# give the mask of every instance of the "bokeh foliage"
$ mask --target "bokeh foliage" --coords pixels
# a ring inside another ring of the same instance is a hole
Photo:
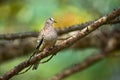
[[[62,28],[81,23],[95,19],[99,17],[108,13],[114,9],[118,8],[120,5],[120,1],[118,0],[70,0],[0,0],[0,33],[5,33],[31,31],[39,31],[44,25],[45,20],[49,17],[54,17],[57,21],[59,23],[55,24],[56,29],[57,28]],[[31,70],[25,74],[14,77],[13,80],[36,80],[40,79],[42,80],[46,80],[46,78],[50,78],[51,76],[65,68],[66,66],[70,66],[72,64],[83,60],[91,54],[95,52],[96,54],[98,50],[99,49],[93,48],[88,48],[86,49],[82,49],[77,51],[72,50],[74,51],[68,49],[60,52],[60,54],[56,55],[52,60],[45,64],[41,65],[37,71],[33,71]],[[120,71],[118,66],[120,65],[119,63],[119,59],[117,58],[113,58],[109,57],[97,64],[85,70],[66,79],[64,80],[80,80],[78,79],[87,80],[119,80],[120,76],[119,78]],[[0,64],[0,75],[7,71],[16,65],[23,61],[29,57],[29,55],[20,58],[14,59],[10,61],[3,64]],[[68,64],[65,63],[67,62]]]

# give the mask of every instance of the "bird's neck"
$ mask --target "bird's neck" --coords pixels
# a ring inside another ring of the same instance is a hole
[[[52,24],[47,23],[47,25],[46,23],[44,29],[53,28],[52,26],[54,25]]]

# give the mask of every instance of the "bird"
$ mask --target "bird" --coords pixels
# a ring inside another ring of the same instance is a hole
[[[45,49],[48,49],[54,46],[57,40],[58,34],[57,36],[57,32],[53,26],[53,23],[57,23],[56,22],[54,18],[48,18],[45,23],[45,25],[43,29],[41,31],[38,36],[37,41],[36,47],[34,52],[33,55],[37,54],[41,52]],[[33,68],[31,69],[36,70],[37,69],[39,65],[39,61],[38,61],[33,64]]]

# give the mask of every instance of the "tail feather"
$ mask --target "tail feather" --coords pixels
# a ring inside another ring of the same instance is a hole
[[[37,54],[42,51],[39,50],[39,49],[42,44],[44,38],[42,37],[38,44],[37,44],[34,52],[33,53],[32,57],[36,54]],[[36,70],[37,69],[39,65],[39,61],[37,61],[37,62],[33,64],[33,66],[32,70]]]

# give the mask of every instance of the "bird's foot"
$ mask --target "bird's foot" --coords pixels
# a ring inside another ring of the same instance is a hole
[[[39,63],[45,63],[49,61],[53,58],[54,55],[51,55],[50,58],[49,58],[46,60]]]

